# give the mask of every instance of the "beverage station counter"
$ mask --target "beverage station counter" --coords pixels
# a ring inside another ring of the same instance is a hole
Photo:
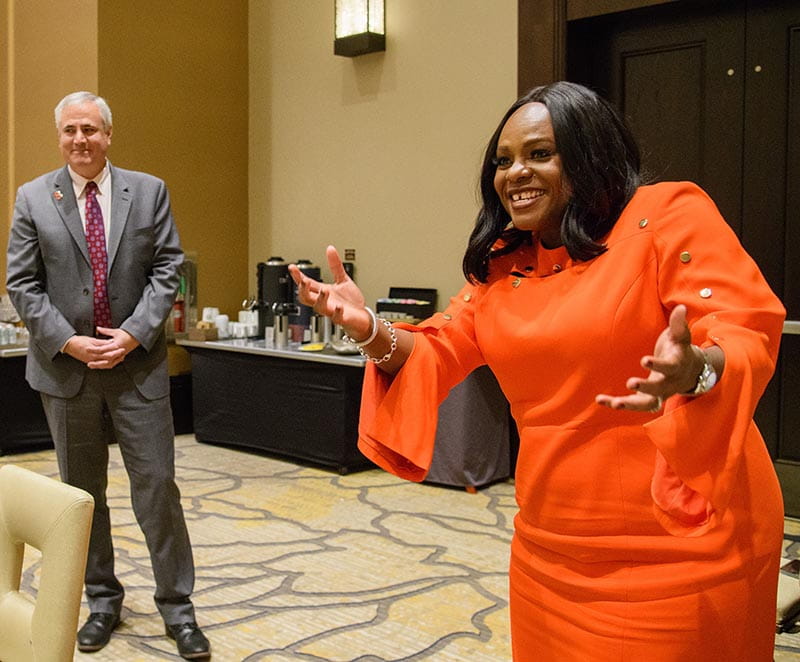
[[[194,341],[178,339],[177,343],[189,351],[191,358],[193,430],[197,441],[231,445],[261,450],[334,468],[343,474],[368,467],[369,463],[356,448],[357,428],[364,360],[360,355],[340,355],[333,352],[303,352],[294,344],[284,348],[268,347],[264,340],[237,339],[216,341]]]
[[[0,455],[10,452],[22,452],[53,446],[47,425],[39,394],[32,389],[25,380],[25,366],[27,347],[23,345],[5,345],[0,348],[0,412]]]
[[[2,345],[0,349],[0,410],[0,454],[31,451],[53,446],[39,394],[30,387],[25,378],[25,367],[27,352],[27,345]],[[171,403],[176,434],[191,433],[190,397],[188,375],[184,374],[173,374],[173,367],[180,367],[180,361],[173,357],[175,347],[170,345],[168,349],[171,367],[170,381],[171,385]],[[188,370],[188,357],[186,363]]]

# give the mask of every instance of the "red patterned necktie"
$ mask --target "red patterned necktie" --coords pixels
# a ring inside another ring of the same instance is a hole
[[[89,181],[86,185],[86,203],[85,207],[86,227],[86,238],[93,272],[94,286],[94,319],[95,327],[100,326],[108,328],[112,326],[107,286],[107,276],[108,262],[102,212],[96,197],[97,193],[97,184],[93,181]]]

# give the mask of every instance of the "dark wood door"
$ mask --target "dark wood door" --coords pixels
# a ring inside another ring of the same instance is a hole
[[[778,367],[755,415],[780,476],[788,514],[800,516],[800,362],[800,240],[800,109],[800,4],[794,0],[728,0],[724,2],[682,2],[569,22],[567,32],[567,77],[597,89],[623,109],[642,147],[644,167],[656,179],[689,179],[705,187],[787,307],[788,317]]]
[[[642,149],[643,162],[647,175],[658,180],[690,180],[701,184],[716,201],[725,217],[737,232],[741,233],[741,169],[743,134],[743,86],[745,37],[742,1],[733,0],[721,8],[717,4],[696,6],[692,11],[668,5],[569,23],[568,36],[568,78],[591,86],[623,109]]]
[[[743,242],[759,263],[787,307],[787,319],[776,380],[778,404],[775,447],[771,447],[783,489],[787,513],[800,517],[800,5],[797,1],[767,2],[748,2],[747,23],[747,61],[748,71],[745,101],[745,157],[743,164],[743,188],[749,193],[743,196]]]

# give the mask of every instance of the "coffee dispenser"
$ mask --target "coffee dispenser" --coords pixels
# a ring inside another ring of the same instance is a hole
[[[292,301],[292,289],[290,285],[291,279],[288,272],[288,266],[281,256],[272,256],[265,262],[257,263],[258,300],[257,304],[258,314],[259,336],[264,336],[265,328],[273,326],[275,304],[282,304]]]
[[[311,307],[304,305],[299,301],[297,287],[292,279],[290,282],[292,296],[290,300],[298,306],[298,314],[289,316],[289,324],[293,341],[298,342],[303,342],[305,331],[309,328],[313,311]],[[307,277],[317,281],[322,281],[320,268],[307,259],[299,259],[296,263],[297,268]]]

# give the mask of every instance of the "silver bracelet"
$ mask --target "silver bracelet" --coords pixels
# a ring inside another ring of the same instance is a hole
[[[391,341],[391,345],[389,350],[382,358],[376,358],[369,356],[360,346],[359,351],[362,356],[373,363],[378,364],[388,361],[391,359],[397,347],[397,339],[396,330],[388,320],[382,318],[378,318],[380,322],[384,324],[389,330]]]
[[[378,324],[376,315],[371,308],[365,306],[365,309],[371,317],[371,331],[367,339],[360,341],[355,341],[346,334],[341,337],[344,341],[352,344],[359,348],[363,347],[371,343],[376,338],[378,331]]]

